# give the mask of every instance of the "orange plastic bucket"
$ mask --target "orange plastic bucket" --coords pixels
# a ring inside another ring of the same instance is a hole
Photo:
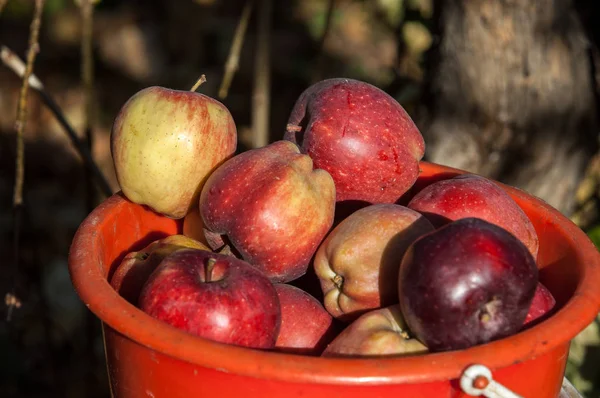
[[[145,397],[164,398],[211,396],[220,398],[231,397],[342,397],[447,398],[468,397],[460,389],[458,379],[465,368],[476,363],[485,365],[492,370],[494,379],[520,395],[530,398],[556,398],[560,391],[571,339],[593,321],[600,308],[600,254],[585,234],[557,211],[542,201],[514,188],[501,185],[517,202],[532,220],[540,239],[539,263],[541,280],[557,299],[558,311],[544,322],[508,338],[459,351],[398,358],[362,359],[320,358],[254,350],[212,342],[180,331],[150,317],[120,297],[106,280],[128,251],[140,249],[150,242],[170,234],[181,233],[181,223],[158,215],[116,194],[95,209],[82,223],[73,240],[69,258],[69,267],[73,283],[81,299],[102,322],[110,385],[113,396],[121,398]],[[422,173],[414,189],[418,190],[437,179],[463,172],[433,164],[422,163]]]

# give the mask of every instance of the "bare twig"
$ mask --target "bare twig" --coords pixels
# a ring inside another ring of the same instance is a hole
[[[260,7],[258,11],[257,28],[257,38],[255,60],[255,76],[253,94],[252,121],[253,137],[253,145],[255,148],[262,147],[268,144],[269,136],[269,117],[270,95],[270,37],[272,10],[272,0],[261,0]]]
[[[201,85],[207,81],[206,77],[203,73],[190,90],[191,92],[195,92],[198,88]]]
[[[13,205],[19,207],[22,203],[22,199],[24,176],[24,137],[23,137],[27,119],[26,110],[29,85],[28,82],[33,70],[33,65],[39,49],[38,39],[41,22],[42,11],[45,0],[36,0],[33,20],[31,24],[30,31],[29,46],[27,56],[27,61],[23,77],[23,81],[19,97],[15,127],[17,131],[17,147],[16,170]]]
[[[80,0],[79,3],[81,15],[82,26],[81,49],[81,77],[84,93],[84,137],[89,151],[93,154],[93,127],[94,123],[93,114],[94,105],[93,101],[94,87],[93,41],[93,19],[94,5],[92,0]],[[95,207],[96,201],[96,192],[93,179],[93,173],[86,163],[85,170],[85,176],[87,196],[87,205],[89,212]]]
[[[44,0],[36,0],[34,14],[30,29],[27,57],[27,61],[23,77],[23,81],[18,102],[16,124],[15,122],[17,145],[15,179],[13,202],[14,224],[13,230],[14,232],[14,272],[15,281],[13,285],[13,291],[10,295],[11,299],[6,301],[8,308],[6,321],[11,321],[12,312],[20,302],[15,293],[16,287],[16,278],[18,273],[19,261],[19,243],[23,202],[24,168],[24,133],[27,120],[26,110],[29,85],[29,79],[33,70],[33,65],[39,49],[39,42],[38,40],[42,13],[44,4]]]
[[[85,120],[86,130],[91,128],[94,123],[93,114],[94,67],[93,58],[93,16],[94,6],[92,0],[81,0],[82,33],[81,46],[82,84],[83,82],[85,101]]]
[[[33,73],[29,78],[29,85],[39,93],[43,101],[66,132],[74,146],[83,160],[90,167],[103,194],[108,197],[112,195],[112,190],[107,181],[92,157],[84,142],[80,140],[74,129],[66,119],[60,107],[45,89],[43,83]],[[0,46],[0,61],[20,77],[24,77],[25,65],[23,61],[11,50],[5,46]]]
[[[0,48],[0,59],[5,66],[12,70],[18,77],[23,78],[25,74],[26,65],[14,52],[7,47],[2,45]],[[35,90],[39,91],[44,89],[42,82],[38,79],[36,75],[32,73],[29,78],[29,86]]]
[[[239,59],[247,28],[250,18],[253,4],[253,0],[247,0],[241,15],[235,32],[234,37],[225,66],[223,80],[222,80],[218,95],[222,99],[226,98],[232,80],[239,66]]]
[[[318,45],[318,58],[317,62],[312,78],[312,82],[315,83],[323,78],[323,72],[325,64],[325,54],[324,49],[327,38],[329,34],[334,8],[335,10],[335,0],[329,0],[327,10],[324,28]]]

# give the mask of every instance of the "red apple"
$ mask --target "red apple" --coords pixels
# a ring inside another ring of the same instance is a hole
[[[224,163],[207,180],[200,198],[200,214],[209,233],[225,235],[231,244],[244,259],[261,270],[274,282],[289,282],[305,274],[311,258],[332,225],[335,205],[335,188],[332,178],[326,171],[313,169],[313,163],[310,157],[299,153],[298,146],[288,141],[278,141],[267,146],[243,152]],[[214,244],[215,239],[208,239],[209,244]]]
[[[316,252],[314,263],[314,268],[319,278],[324,295],[324,307],[336,318],[349,322],[369,310],[398,303],[398,269],[404,253],[411,243],[421,236],[434,230],[430,222],[418,212],[397,204],[375,204],[363,208],[354,212],[332,230]]]
[[[550,291],[539,281],[529,311],[525,319],[524,324],[530,327],[544,320],[549,315],[556,305],[556,301]]]
[[[275,288],[278,294],[281,310],[281,328],[275,346],[281,351],[315,355],[319,355],[327,344],[333,337],[334,327],[331,316],[324,308],[318,300],[306,292],[294,286],[287,284],[274,284]]]
[[[464,174],[449,179],[436,182],[423,189],[408,203],[408,207],[425,215],[435,227],[439,227],[451,221],[471,217],[479,218],[504,228],[522,241],[536,259],[539,245],[537,234],[532,223],[525,213],[509,195],[494,182],[481,176],[470,174]]]
[[[212,98],[196,92],[173,90],[162,87],[148,87],[136,93],[123,105],[114,122],[111,137],[111,149],[117,178],[124,195],[133,202],[147,206],[171,218],[183,218],[197,202],[199,193],[208,175],[220,164],[235,153],[237,142],[237,131],[231,114],[223,104]]]
[[[327,346],[322,355],[327,357],[338,356],[368,356],[405,355],[426,353],[428,349],[419,340],[410,336],[398,304],[388,307],[370,311],[361,315],[347,327]]]
[[[523,243],[503,228],[477,218],[465,218],[453,222],[416,240],[407,251],[400,266],[399,281],[399,299],[402,312],[411,332],[432,351],[441,351],[462,349],[511,335],[520,330],[528,312],[538,283],[538,270],[534,259]]]
[[[125,299],[133,305],[137,305],[139,295],[142,288],[147,279],[165,257],[174,252],[186,248],[190,248],[202,250],[211,251],[207,246],[191,238],[181,235],[172,235],[160,240],[153,242],[140,251],[128,253],[123,259],[112,276],[110,282],[111,286]]]
[[[184,249],[175,252],[166,257],[148,279],[142,290],[139,300],[139,307],[151,316],[189,333],[219,342],[249,347],[268,349],[274,347],[280,329],[281,313],[277,293],[271,282],[258,270],[244,261],[231,256],[191,249]]]
[[[396,100],[380,89],[367,83],[351,79],[336,78],[321,81],[311,86],[300,95],[289,117],[287,131],[283,137],[297,144],[315,161],[315,167],[328,171],[334,179],[338,201],[355,200],[373,203],[393,203],[413,185],[419,175],[419,160],[423,158],[425,147],[423,137],[408,114]]]

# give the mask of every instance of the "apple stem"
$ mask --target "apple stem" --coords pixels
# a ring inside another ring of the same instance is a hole
[[[215,258],[209,258],[207,261],[207,263],[205,269],[205,278],[206,282],[211,282],[212,277],[212,273],[214,266],[217,261]]]
[[[203,83],[207,81],[207,80],[204,74],[203,73],[200,77],[190,90],[191,92],[195,92],[199,86],[203,84]]]
[[[298,125],[288,124],[286,126],[286,130],[289,132],[298,132],[302,131],[302,127]]]
[[[336,275],[332,280],[337,289],[341,289],[343,284],[344,278],[340,275]]]
[[[232,251],[230,246],[226,244],[217,252],[220,254],[231,256],[235,256],[234,255]]]

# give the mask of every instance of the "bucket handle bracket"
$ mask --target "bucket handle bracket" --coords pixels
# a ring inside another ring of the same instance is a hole
[[[504,386],[493,379],[491,370],[485,366],[480,364],[476,364],[468,367],[463,373],[460,379],[460,386],[464,392],[472,396],[483,396],[487,398],[524,398],[521,396],[516,394]]]

